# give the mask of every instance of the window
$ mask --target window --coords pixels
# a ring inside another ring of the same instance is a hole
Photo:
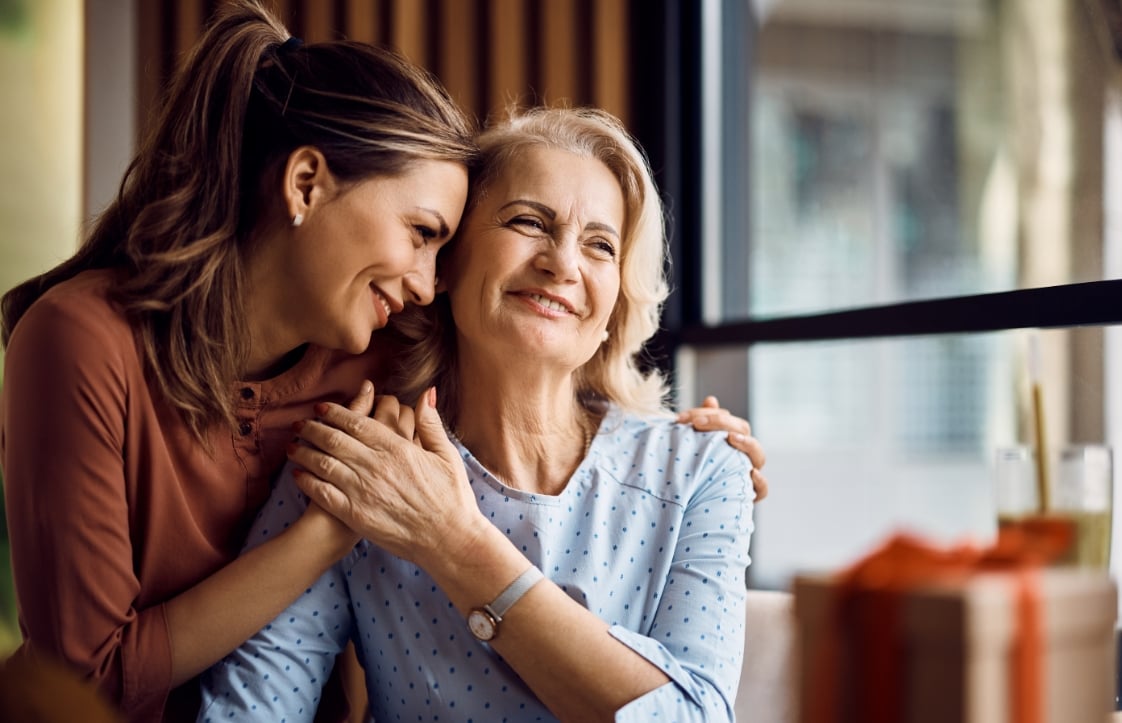
[[[906,528],[946,541],[993,535],[992,461],[999,446],[1033,442],[1027,348],[1034,335],[1040,343],[1048,445],[1053,453],[1068,443],[1106,443],[1122,450],[1122,395],[1118,369],[1122,315],[1122,232],[1113,198],[1122,199],[1117,173],[1122,133],[1115,83],[1118,62],[1099,38],[1104,4],[1026,0],[706,0],[663,4],[662,46],[667,52],[665,89],[648,91],[665,111],[660,122],[638,128],[671,203],[676,291],[665,319],[680,405],[715,392],[730,409],[748,416],[768,450],[774,493],[757,511],[751,586],[784,588],[796,571],[832,567],[853,559],[894,529]],[[1114,535],[1114,571],[1122,570],[1122,535]],[[1122,497],[1116,464],[1115,499]]]

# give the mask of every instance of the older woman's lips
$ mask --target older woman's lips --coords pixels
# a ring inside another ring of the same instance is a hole
[[[542,295],[537,293],[528,293],[521,295],[525,298],[530,300],[551,311],[563,313],[574,313],[572,309],[565,304],[559,301]]]

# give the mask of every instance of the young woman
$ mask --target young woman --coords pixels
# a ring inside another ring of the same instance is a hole
[[[468,165],[475,156],[474,129],[435,80],[390,52],[347,41],[303,46],[254,3],[229,2],[176,77],[154,129],[129,169],[116,202],[101,216],[75,257],[8,293],[3,300],[3,337],[6,347],[0,440],[14,572],[26,653],[50,654],[96,682],[130,720],[192,719],[197,709],[196,676],[276,615],[354,543],[313,506],[286,531],[247,557],[235,558],[281,464],[293,421],[306,417],[315,401],[348,401],[374,372],[370,336],[406,305],[432,301],[435,255],[457,227],[466,195]]]
[[[317,407],[320,418],[297,426],[308,445],[289,448],[293,462],[255,524],[250,543],[269,538],[299,516],[309,493],[366,538],[286,610],[208,674],[200,721],[309,720],[336,653],[353,640],[363,661],[373,720],[731,720],[743,653],[744,599],[753,499],[749,462],[716,436],[677,423],[663,411],[664,381],[635,367],[636,356],[656,328],[664,295],[662,211],[643,156],[614,118],[595,111],[538,110],[498,126],[481,136],[484,160],[460,234],[440,268],[448,297],[422,311],[419,323],[401,327],[415,344],[400,357],[404,393],[422,398],[413,410],[389,396],[379,403],[372,420],[333,404]]]

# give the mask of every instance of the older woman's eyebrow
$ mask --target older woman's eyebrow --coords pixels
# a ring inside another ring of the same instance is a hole
[[[585,227],[585,231],[599,231],[608,233],[614,236],[618,239],[620,236],[619,232],[613,227],[607,224],[595,222],[590,222]]]
[[[538,202],[526,199],[515,199],[503,205],[500,209],[501,212],[512,206],[521,205],[527,206],[541,213],[551,220],[555,220],[556,214],[554,210],[547,206]],[[596,231],[605,232],[613,235],[618,239],[620,236],[619,232],[611,225],[598,222],[591,222],[585,225],[585,231]]]
[[[450,230],[449,226],[441,213],[435,209],[423,207],[417,207],[417,210],[433,215],[439,223],[438,235],[439,239],[450,235]]]
[[[556,213],[553,209],[539,202],[526,199],[515,199],[502,206],[499,210],[503,211],[512,206],[521,205],[527,206],[541,213],[551,220],[555,220]]]

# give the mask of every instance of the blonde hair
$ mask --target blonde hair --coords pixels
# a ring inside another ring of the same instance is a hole
[[[98,219],[77,254],[49,272],[21,284],[3,297],[2,338],[4,345],[26,309],[51,287],[88,269],[115,269],[120,277],[112,292],[135,330],[149,376],[200,440],[214,421],[235,422],[228,386],[236,380],[249,351],[242,307],[245,267],[257,230],[280,208],[274,197],[288,154],[306,144],[321,150],[333,175],[345,183],[398,173],[417,158],[469,163],[475,158],[474,127],[433,77],[389,50],[343,40],[304,46],[255,1],[227,2],[175,76],[153,128],[126,173],[117,198]]]
[[[508,118],[487,128],[477,139],[482,155],[469,192],[468,212],[486,195],[491,184],[517,156],[534,147],[558,149],[603,162],[619,182],[626,208],[626,222],[622,233],[620,263],[621,284],[619,297],[608,323],[609,338],[577,373],[577,392],[583,402],[610,401],[629,411],[646,414],[663,412],[668,388],[661,372],[641,369],[643,346],[659,329],[660,311],[669,291],[666,279],[667,257],[663,210],[645,155],[617,118],[600,109],[536,108],[511,112]],[[409,400],[433,384],[438,385],[441,413],[454,426],[459,396],[456,377],[456,339],[447,295],[440,295],[435,304],[395,316],[391,326],[399,342],[406,346],[399,356],[393,389]],[[453,243],[471,243],[471,238],[457,238]]]

